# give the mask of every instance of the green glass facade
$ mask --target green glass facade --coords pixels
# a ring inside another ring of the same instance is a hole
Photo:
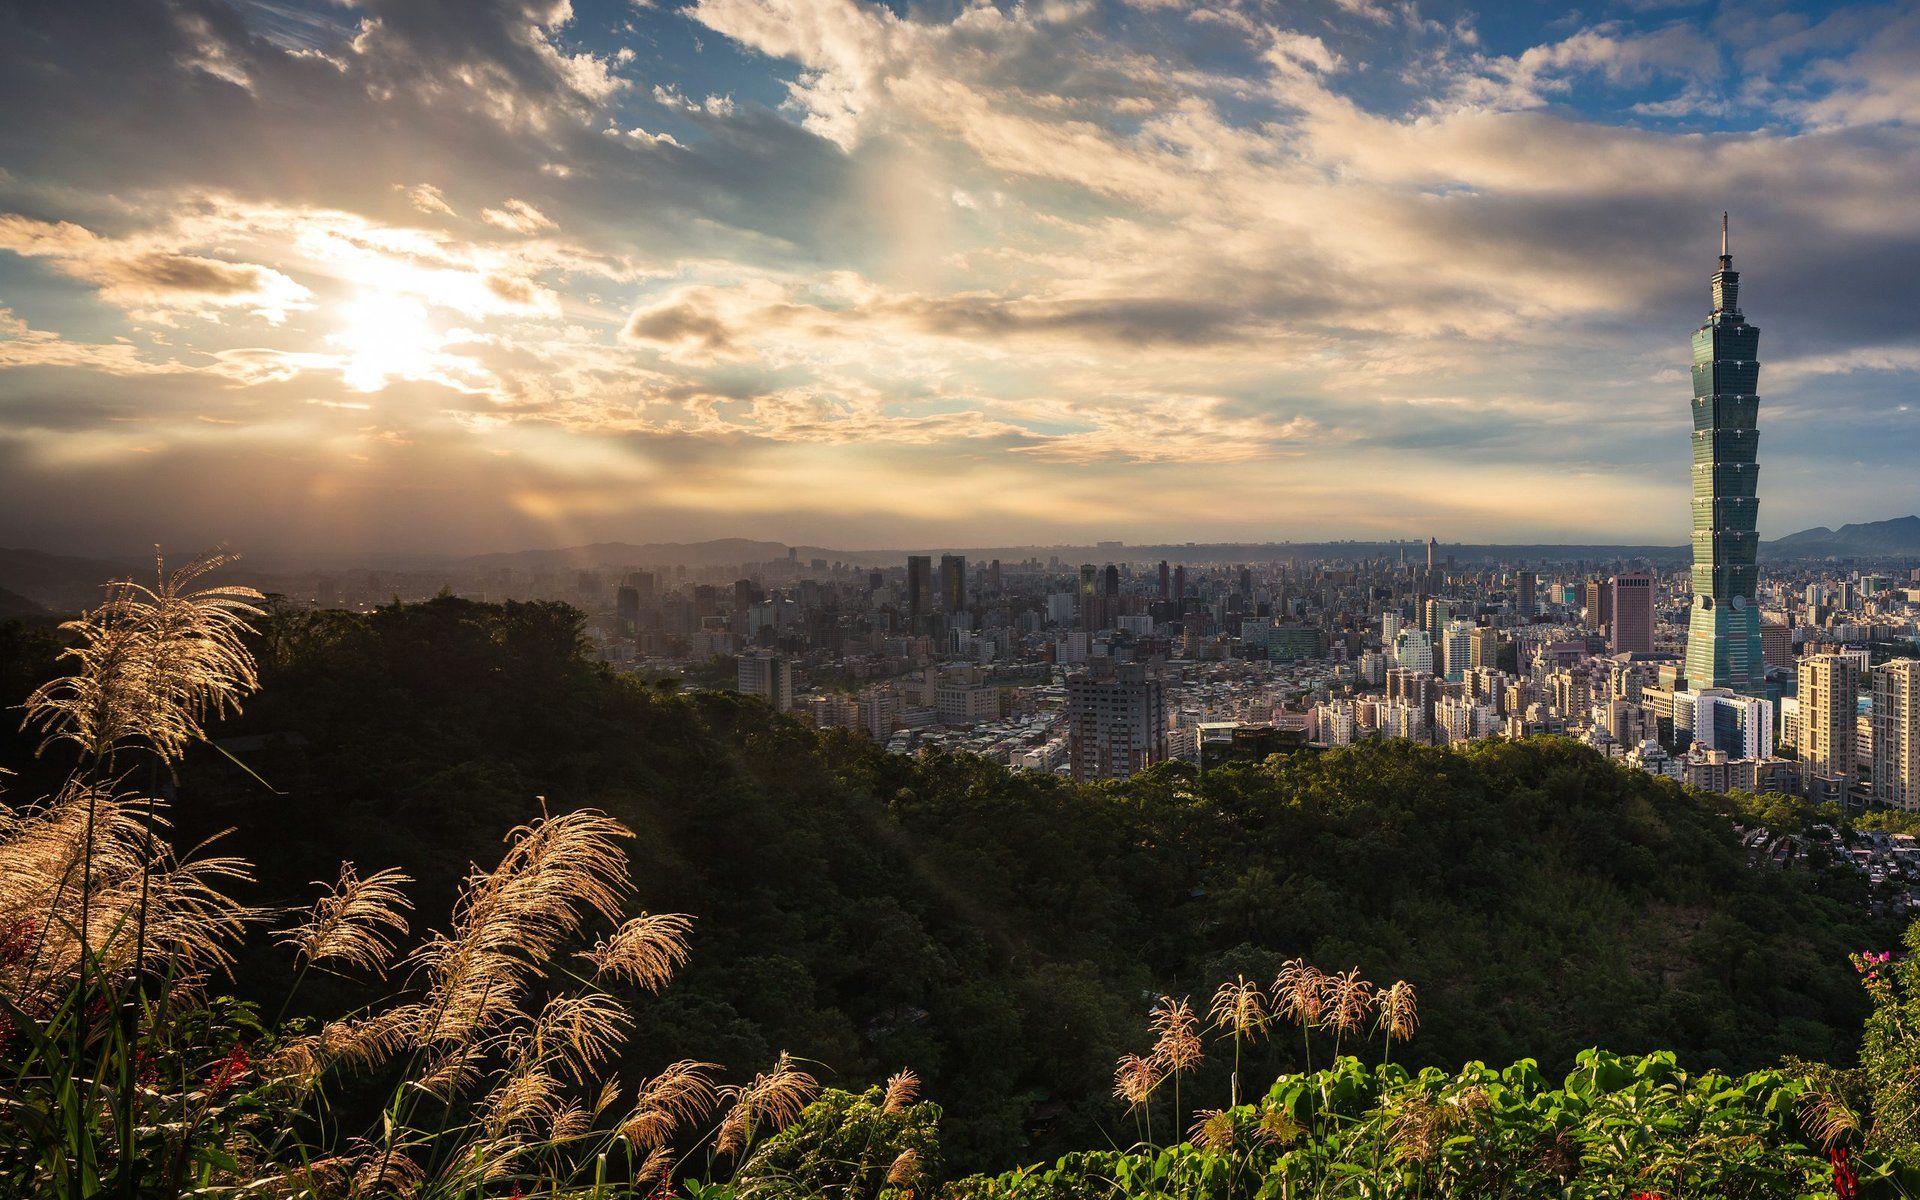
[[[1732,268],[1723,222],[1722,254],[1712,280],[1713,311],[1693,337],[1692,530],[1692,605],[1685,667],[1690,688],[1722,687],[1752,694],[1764,686],[1764,668],[1757,603],[1757,489],[1758,329],[1746,323],[1738,304],[1739,275]]]

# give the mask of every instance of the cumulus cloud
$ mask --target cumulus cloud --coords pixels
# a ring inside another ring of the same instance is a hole
[[[44,259],[61,272],[96,286],[102,298],[123,308],[202,315],[223,308],[247,308],[274,323],[284,320],[288,310],[306,307],[310,291],[276,270],[254,264],[228,262],[158,247],[140,239],[106,239],[71,222],[45,222],[11,214],[0,214],[0,249],[27,258]]]

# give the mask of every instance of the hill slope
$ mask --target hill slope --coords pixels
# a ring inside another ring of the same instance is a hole
[[[1769,557],[1880,556],[1920,556],[1920,516],[1909,516],[1874,522],[1843,525],[1839,530],[1817,527],[1786,536],[1765,546]]]

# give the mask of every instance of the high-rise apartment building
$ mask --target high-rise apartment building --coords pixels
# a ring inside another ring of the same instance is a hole
[[[1768,667],[1777,668],[1789,667],[1793,664],[1792,629],[1784,623],[1763,620],[1760,625],[1764,664]]]
[[[737,690],[743,694],[754,695],[766,700],[779,712],[789,712],[793,706],[793,692],[791,666],[785,658],[772,653],[756,652],[741,655],[737,660]]]
[[[1644,573],[1630,573],[1616,576],[1611,583],[1611,612],[1610,647],[1614,653],[1629,653],[1652,654],[1654,650],[1654,576]]]
[[[1612,621],[1612,589],[1606,581],[1592,580],[1586,584],[1584,601],[1587,623],[1593,629],[1603,634],[1609,633]]]
[[[1732,269],[1724,213],[1721,252],[1711,285],[1713,310],[1693,338],[1692,529],[1692,602],[1685,667],[1687,679],[1693,688],[1724,687],[1751,693],[1764,684],[1764,666],[1757,601],[1757,433],[1758,329],[1745,322],[1738,303],[1739,274]]]
[[[1500,648],[1499,631],[1491,626],[1479,626],[1472,629],[1471,640],[1470,667],[1475,668],[1493,669],[1499,667],[1499,652]]]
[[[1815,798],[1844,800],[1855,773],[1855,737],[1859,672],[1854,659],[1838,654],[1821,654],[1800,659],[1798,674],[1798,745],[1806,794]]]
[[[1912,811],[1920,811],[1920,660],[1904,659],[1885,664],[1872,670],[1872,799],[1877,803]]]
[[[1100,679],[1091,673],[1072,675],[1067,682],[1070,769],[1073,780],[1123,779],[1167,757],[1167,729],[1164,684],[1148,677],[1140,664],[1116,664],[1112,677]]]
[[[1471,664],[1472,635],[1474,628],[1469,622],[1453,620],[1447,623],[1442,632],[1441,646],[1443,671],[1448,682],[1462,682]]]

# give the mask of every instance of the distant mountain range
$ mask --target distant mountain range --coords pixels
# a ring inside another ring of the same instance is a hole
[[[1821,527],[1804,530],[1763,545],[1763,552],[1773,558],[1828,557],[1920,556],[1920,514],[1867,523],[1844,525],[1837,530]]]
[[[467,557],[378,555],[356,564],[337,555],[304,564],[295,556],[253,557],[232,569],[232,576],[271,590],[354,568],[443,573],[450,579],[493,569],[544,572],[660,566],[713,567],[763,563],[793,556],[803,563],[816,559],[865,566],[900,566],[908,554],[962,553],[975,562],[998,559],[1006,563],[1057,557],[1068,564],[1163,560],[1193,564],[1254,563],[1285,559],[1367,558],[1424,561],[1427,546],[1421,541],[1368,541],[1203,543],[968,546],[852,550],[735,538],[682,543],[597,543],[575,547],[498,552]],[[68,556],[33,550],[0,548],[0,619],[36,612],[68,613],[98,601],[103,581],[151,572],[151,561]],[[1764,559],[1920,558],[1920,514],[1881,521],[1807,529],[1761,545]],[[1438,553],[1457,562],[1585,563],[1594,571],[1640,562],[1679,567],[1689,560],[1687,545],[1495,544],[1441,542]]]

